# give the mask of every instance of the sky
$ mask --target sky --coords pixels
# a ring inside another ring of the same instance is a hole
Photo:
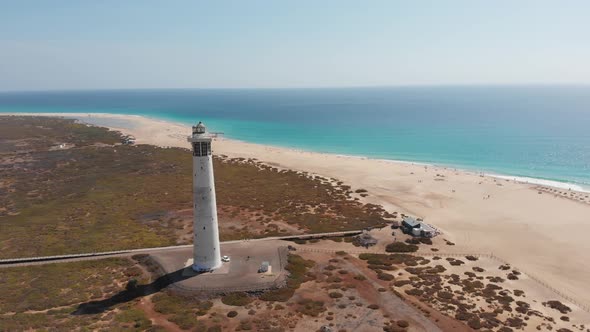
[[[456,0],[314,1],[301,0],[293,1],[231,1],[69,0],[27,0],[11,1],[0,0],[0,91],[37,90],[165,88],[265,88],[493,84],[590,84],[590,1],[505,0],[493,1]]]

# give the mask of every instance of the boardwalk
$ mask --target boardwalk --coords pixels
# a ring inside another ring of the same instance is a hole
[[[97,259],[109,257],[124,256],[135,254],[151,253],[186,248],[190,248],[194,245],[188,245],[145,248],[122,250],[103,252],[84,253],[50,256],[28,257],[4,259],[0,259],[0,268],[5,267],[33,265],[52,263],[83,260],[84,259]],[[238,243],[245,241],[249,242],[281,240],[293,240],[298,239],[305,240],[317,238],[324,238],[350,236],[361,234],[363,230],[354,230],[352,231],[332,232],[311,234],[293,235],[250,239],[227,241],[222,242],[222,244]]]

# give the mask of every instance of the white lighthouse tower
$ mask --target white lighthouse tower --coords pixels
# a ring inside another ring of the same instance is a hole
[[[197,125],[192,127],[192,135],[186,139],[192,144],[193,160],[193,199],[194,217],[193,226],[194,232],[193,263],[192,268],[196,271],[209,271],[220,267],[222,263],[221,261],[219,237],[215,190],[212,159],[211,148],[212,137],[207,133],[206,128],[200,121]]]

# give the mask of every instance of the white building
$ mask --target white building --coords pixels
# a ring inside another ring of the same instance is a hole
[[[402,231],[406,234],[410,234],[414,236],[431,238],[437,235],[437,231],[431,226],[421,221],[415,219],[411,217],[404,217],[401,225]]]
[[[221,261],[219,237],[215,190],[211,146],[212,137],[207,132],[205,127],[200,121],[198,125],[192,127],[192,136],[189,136],[187,140],[192,143],[193,161],[193,197],[194,219],[193,225],[194,233],[193,262],[192,270],[199,271],[209,271],[220,267],[222,263]]]

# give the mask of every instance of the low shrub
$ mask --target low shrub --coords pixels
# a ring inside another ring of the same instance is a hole
[[[467,321],[471,319],[473,316],[473,314],[463,311],[458,311],[455,315],[455,319],[463,321]]]
[[[431,239],[429,238],[420,238],[420,243],[428,245],[432,245],[433,243]]]
[[[392,243],[387,245],[386,247],[386,251],[389,252],[415,252],[420,248],[416,245],[412,244],[406,244],[402,242],[394,242]]]
[[[274,301],[285,302],[291,298],[297,288],[304,282],[311,280],[307,271],[316,264],[313,261],[304,259],[298,255],[290,254],[288,258],[288,263],[285,269],[290,272],[287,282],[287,286],[281,289],[271,290],[264,293],[260,296],[260,299],[266,301]]]
[[[386,281],[390,281],[394,279],[394,276],[390,274],[386,273],[379,273],[378,275],[378,279]]]
[[[482,328],[482,325],[480,319],[477,317],[471,317],[473,318],[469,319],[467,323],[469,327],[470,327],[475,330],[477,330]]]
[[[448,300],[453,298],[453,294],[451,292],[445,291],[439,291],[437,294],[437,295],[439,298]]]
[[[416,296],[420,296],[424,294],[424,291],[420,289],[414,288],[412,289],[406,290],[405,293],[409,295]]]
[[[398,280],[393,283],[395,287],[401,287],[408,284],[411,284],[411,281],[409,280]]]
[[[297,303],[300,305],[298,306],[297,311],[305,315],[316,317],[321,313],[325,311],[326,309],[323,301],[315,301],[308,299],[303,299]]]
[[[464,262],[460,260],[454,259],[456,260],[453,260],[449,261],[449,264],[453,266],[459,266],[464,264]]]
[[[561,313],[564,314],[568,314],[566,313],[571,312],[571,308],[564,304],[559,301],[555,300],[550,300],[552,301],[543,302],[543,305],[550,308],[557,310]]]
[[[507,275],[507,279],[510,280],[517,280],[519,279],[517,275],[511,273]]]
[[[247,293],[241,292],[234,292],[236,293],[231,293],[226,295],[222,297],[221,298],[222,303],[233,306],[243,306],[248,304],[252,302],[253,300]]]
[[[294,293],[294,289],[289,288],[285,287],[280,289],[272,290],[266,292],[262,294],[261,294],[259,298],[264,301],[270,301],[285,302],[289,300],[293,295]]]
[[[407,321],[403,320],[398,320],[397,323],[398,326],[404,328],[405,328],[409,327],[409,323]]]
[[[331,283],[337,283],[342,282],[342,279],[336,276],[331,276],[326,279],[326,282]]]
[[[343,296],[343,294],[338,292],[330,292],[329,295],[330,298],[342,298]]]
[[[230,311],[227,313],[227,317],[232,318],[237,316],[238,315],[237,311]]]

